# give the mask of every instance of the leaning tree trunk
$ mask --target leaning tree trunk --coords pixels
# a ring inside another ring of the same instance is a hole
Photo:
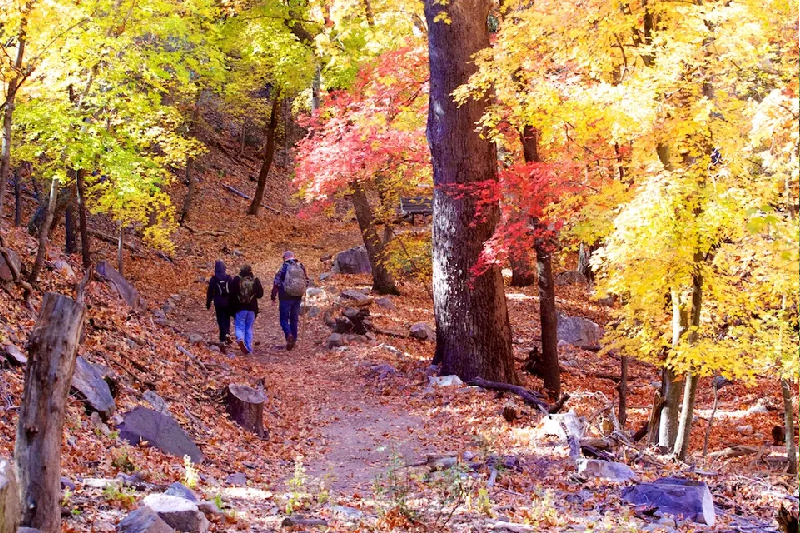
[[[391,274],[385,266],[385,244],[379,235],[372,210],[365,191],[359,182],[353,182],[351,186],[352,190],[351,199],[370,263],[373,280],[373,290],[381,294],[391,294],[398,295],[399,291]]]
[[[56,293],[45,293],[37,322],[30,336],[28,361],[25,371],[25,382],[18,423],[15,450],[15,460],[23,510],[22,525],[39,529],[45,533],[54,533],[60,531],[61,501],[60,478],[60,457],[63,425],[81,330],[86,309],[78,296],[78,301]]]
[[[262,392],[247,386],[232,384],[227,387],[226,394],[226,411],[236,423],[263,438],[268,434],[265,430],[263,424],[263,409],[266,401],[266,397]]]
[[[433,252],[433,289],[437,341],[434,362],[442,364],[442,374],[455,374],[468,381],[478,376],[493,381],[516,382],[510,326],[501,272],[496,265],[479,275],[473,275],[472,269],[477,263],[486,241],[491,238],[499,218],[499,203],[489,206],[481,217],[477,216],[477,199],[472,195],[454,194],[464,192],[461,187],[496,182],[498,178],[494,144],[480,135],[475,128],[486,108],[486,100],[471,100],[459,106],[453,101],[452,92],[467,81],[476,70],[472,56],[489,45],[487,19],[491,5],[488,0],[455,0],[445,3],[434,0],[425,0],[425,14],[429,29],[430,90],[427,134],[432,156],[434,183]]]
[[[51,184],[51,188],[49,200],[44,222],[42,224],[39,229],[39,243],[36,258],[29,277],[30,283],[35,283],[43,265],[46,255],[47,243],[52,222],[54,217],[55,207],[58,195],[59,183],[58,179],[54,178]]]
[[[280,98],[279,90],[276,87],[272,105],[270,118],[267,130],[267,139],[264,158],[259,174],[257,187],[252,201],[248,211],[248,215],[258,215],[261,203],[265,192],[268,175],[273,161],[276,144],[276,136],[278,121]]]
[[[785,379],[781,379],[781,385],[784,407],[784,422],[786,438],[786,446],[788,461],[788,473],[796,476],[798,473],[798,460],[797,451],[794,434],[793,405],[791,386],[790,382]]]
[[[91,264],[90,239],[87,224],[86,194],[85,177],[87,172],[83,168],[76,171],[76,188],[81,241],[81,248],[82,264],[84,268],[88,268]]]

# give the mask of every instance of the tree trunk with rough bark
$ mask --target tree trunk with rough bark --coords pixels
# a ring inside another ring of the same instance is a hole
[[[381,294],[388,294],[399,295],[399,291],[391,274],[385,266],[386,257],[385,242],[380,238],[372,209],[369,203],[367,195],[362,185],[354,181],[351,185],[352,191],[350,196],[370,263],[373,280],[373,290]]]
[[[47,244],[51,226],[54,216],[55,208],[57,200],[59,187],[59,182],[57,178],[53,178],[51,188],[47,210],[44,221],[39,229],[39,241],[37,253],[29,278],[30,283],[35,283],[37,279],[45,260]]]
[[[22,215],[22,211],[21,198],[22,194],[21,185],[21,173],[22,172],[18,171],[15,176],[15,204],[14,227],[21,227]]]
[[[179,225],[184,225],[184,223],[189,222],[189,215],[195,192],[196,184],[192,171],[192,166],[195,159],[191,157],[188,157],[186,162],[185,171],[185,176],[188,186],[187,191],[182,207],[179,219]]]
[[[248,215],[258,215],[261,203],[265,192],[268,175],[273,161],[275,151],[278,120],[280,100],[280,95],[278,89],[275,90],[269,123],[267,130],[267,139],[264,158],[259,174],[257,187],[252,201],[248,211]]]
[[[87,225],[86,192],[85,182],[86,170],[80,168],[76,173],[76,190],[78,210],[78,216],[80,225],[81,247],[82,264],[84,268],[88,268],[91,264],[90,238]]]
[[[487,0],[454,0],[446,4],[433,0],[425,0],[425,14],[429,29],[430,90],[427,135],[432,157],[434,182],[433,251],[433,289],[437,341],[434,362],[441,363],[442,374],[455,374],[465,380],[481,377],[490,381],[516,382],[509,318],[500,268],[494,266],[477,277],[470,271],[478,260],[485,243],[492,235],[499,218],[499,202],[488,208],[483,218],[476,216],[476,199],[469,195],[458,197],[453,194],[459,186],[498,180],[495,145],[475,131],[475,125],[483,115],[486,107],[486,100],[472,100],[459,106],[453,101],[452,92],[467,81],[476,70],[472,56],[489,45],[487,19],[491,3]]]
[[[263,425],[263,411],[266,400],[266,396],[261,392],[250,387],[242,385],[232,384],[227,387],[226,394],[226,411],[236,423],[258,435],[261,438],[265,438],[268,434]]]
[[[123,253],[124,249],[124,226],[121,221],[119,224],[119,229],[117,247],[117,259],[118,265],[117,269],[120,275],[124,277],[124,257]]]
[[[60,478],[60,459],[63,425],[81,331],[85,313],[85,307],[79,295],[78,301],[56,293],[45,293],[37,322],[30,336],[29,358],[25,370],[25,384],[20,409],[14,455],[21,495],[22,526],[37,528],[45,533],[55,533],[60,531],[61,501]]]
[[[618,418],[620,426],[624,429],[627,417],[627,386],[629,361],[627,356],[621,356],[621,378],[618,386],[619,398],[619,407]]]
[[[552,253],[548,245],[542,238],[535,238],[535,248],[537,260],[538,280],[542,349],[542,374],[544,386],[553,399],[557,399],[560,393],[560,372],[557,347],[558,341],[557,333],[558,321],[555,302],[554,281],[552,265]]]

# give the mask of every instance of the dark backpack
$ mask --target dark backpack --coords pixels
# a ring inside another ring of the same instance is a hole
[[[216,294],[214,300],[216,305],[222,306],[226,306],[229,304],[230,288],[230,278],[226,279],[222,279],[216,278]]]
[[[244,304],[248,304],[252,302],[255,296],[255,291],[254,287],[255,283],[255,277],[245,277],[240,279],[240,285],[238,298],[240,303]]]

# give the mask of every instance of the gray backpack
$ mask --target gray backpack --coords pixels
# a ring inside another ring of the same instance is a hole
[[[292,261],[287,264],[286,272],[284,276],[283,285],[284,292],[289,296],[294,297],[300,297],[304,296],[306,288],[306,274],[301,264],[296,261]]]

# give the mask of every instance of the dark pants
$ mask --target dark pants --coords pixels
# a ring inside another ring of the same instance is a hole
[[[215,306],[216,319],[219,327],[219,339],[221,343],[226,341],[230,331],[230,323],[232,316],[228,307],[219,307]]]
[[[300,311],[301,299],[287,299],[280,300],[279,309],[280,324],[287,340],[289,335],[292,335],[296,340],[298,335],[299,311]]]

